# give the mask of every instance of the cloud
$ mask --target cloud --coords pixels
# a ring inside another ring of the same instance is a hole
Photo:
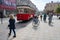
[[[58,0],[31,0],[41,12],[42,10],[44,10],[44,7],[45,7],[46,3],[49,3],[49,2],[54,1],[54,2],[57,2]],[[60,0],[59,1],[60,1]]]
[[[41,12],[44,8],[45,4],[46,3],[39,0],[35,1],[36,0],[31,0]]]

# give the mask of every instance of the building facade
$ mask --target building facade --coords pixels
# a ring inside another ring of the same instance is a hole
[[[45,7],[44,11],[48,12],[52,12],[56,13],[56,10],[59,5],[60,7],[60,2],[55,2],[51,1],[51,3],[47,3]]]
[[[6,17],[16,10],[16,0],[0,0],[0,14],[2,13],[4,17]],[[15,13],[14,12],[14,14],[15,14]],[[0,15],[0,16],[1,16],[2,15]]]

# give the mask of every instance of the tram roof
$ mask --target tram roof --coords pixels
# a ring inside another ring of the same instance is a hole
[[[18,6],[17,9],[21,8],[26,9],[24,8],[29,9],[34,10],[34,9],[28,6]]]

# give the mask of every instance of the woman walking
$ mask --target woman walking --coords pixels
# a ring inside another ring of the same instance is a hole
[[[8,37],[12,36],[11,35],[12,30],[14,32],[14,36],[12,37],[16,37],[15,26],[15,18],[14,20],[13,15],[10,15],[9,24],[8,26],[10,31],[9,32]]]

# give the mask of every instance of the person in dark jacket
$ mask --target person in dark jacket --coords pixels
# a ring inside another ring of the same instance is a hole
[[[0,12],[1,24],[3,24],[3,12]]]
[[[12,37],[16,37],[15,26],[15,20],[11,14],[10,16],[9,23],[8,27],[9,25],[9,29],[10,31],[8,37],[10,37],[12,30],[14,32],[14,36]]]
[[[45,23],[46,22],[46,18],[47,16],[45,12],[43,19]]]
[[[42,22],[42,15],[40,15],[40,18]]]

